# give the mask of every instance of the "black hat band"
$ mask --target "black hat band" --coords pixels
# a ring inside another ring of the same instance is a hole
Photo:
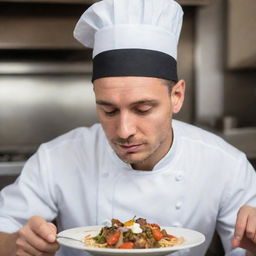
[[[97,80],[95,79],[106,77],[129,76],[139,76],[160,78],[169,80],[178,81],[177,72],[177,63],[175,59],[169,55],[162,52],[150,50],[140,49],[119,49],[102,52],[94,57],[93,62],[93,72],[92,81]]]

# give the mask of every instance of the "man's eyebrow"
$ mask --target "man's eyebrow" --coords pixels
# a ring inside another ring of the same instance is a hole
[[[143,100],[136,101],[131,103],[130,106],[139,105],[145,104],[152,105],[157,105],[158,103],[158,101],[157,100],[145,99],[141,99]],[[116,105],[112,103],[107,101],[101,100],[96,100],[96,104],[100,105],[109,106],[114,106]]]
[[[140,100],[132,103],[129,105],[144,105],[142,104],[154,105],[158,104],[158,101],[156,100],[142,99],[144,100]]]
[[[114,106],[114,104],[106,101],[100,100],[96,100],[96,104],[101,105],[110,106]]]

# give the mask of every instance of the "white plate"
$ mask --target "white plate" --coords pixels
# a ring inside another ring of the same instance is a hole
[[[178,250],[185,249],[197,246],[201,244],[205,241],[205,236],[199,232],[193,230],[181,228],[169,227],[160,227],[166,230],[170,234],[180,237],[184,237],[184,241],[181,245],[170,247],[161,248],[141,249],[123,249],[101,248],[95,248],[86,246],[81,242],[73,240],[62,238],[57,238],[57,241],[62,245],[82,250],[85,250],[94,255],[99,255],[112,256],[123,255],[130,256],[128,255],[137,256],[141,256],[143,253],[143,256],[156,256],[169,254],[174,252]],[[99,233],[102,226],[89,226],[87,227],[82,227],[65,230],[59,233],[58,235],[72,238],[77,239],[82,241],[85,235],[90,235],[95,236]]]

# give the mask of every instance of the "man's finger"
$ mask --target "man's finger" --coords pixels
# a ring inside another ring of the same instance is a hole
[[[53,224],[49,222],[45,222],[47,223],[43,223],[36,232],[37,232],[38,236],[39,235],[47,241],[51,243],[54,243],[56,240],[57,229],[54,224]]]
[[[30,256],[32,255],[25,252],[21,249],[19,249],[16,251],[16,255],[23,256]]]
[[[247,219],[249,214],[250,208],[247,206],[243,206],[239,211],[237,215],[237,218],[235,228],[234,236],[235,240],[240,241],[244,235],[246,229],[247,223]]]
[[[45,240],[42,238],[31,229],[28,227],[29,228],[24,228],[19,231],[19,234],[22,239],[30,246],[26,246],[26,250],[30,250],[28,252],[32,254],[30,255],[38,255],[33,253],[35,252],[28,249],[34,248],[39,251],[42,252],[50,253],[55,252],[58,250],[59,246],[57,242],[53,243],[50,243]]]
[[[253,242],[256,235],[256,217],[253,213],[249,215],[247,221],[246,234],[247,238],[251,239]]]
[[[16,246],[18,249],[19,253],[16,255],[25,254],[37,256],[41,255],[41,252],[36,249],[30,245],[27,241],[21,238],[19,238],[19,240],[18,238],[16,242]]]
[[[47,222],[49,226],[50,229],[51,227],[51,230],[55,233],[57,233],[57,228],[53,223],[49,222]]]
[[[256,245],[256,232],[255,235],[253,239],[252,238],[253,243],[255,243]],[[255,247],[256,247],[256,246],[255,245]]]
[[[48,222],[41,217],[39,216],[35,216],[30,219],[29,224],[32,230],[38,235],[50,243],[54,243],[56,240],[56,235],[57,229],[53,227],[55,225],[53,224]]]
[[[252,239],[248,239],[249,238],[245,237],[241,240],[240,247],[245,249],[250,252],[254,254],[252,255],[256,255],[256,248],[255,243],[250,240]]]

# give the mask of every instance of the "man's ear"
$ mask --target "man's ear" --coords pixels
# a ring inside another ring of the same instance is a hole
[[[172,109],[172,112],[175,114],[179,112],[183,104],[184,99],[185,95],[185,82],[184,80],[180,80],[173,86],[171,94]]]

